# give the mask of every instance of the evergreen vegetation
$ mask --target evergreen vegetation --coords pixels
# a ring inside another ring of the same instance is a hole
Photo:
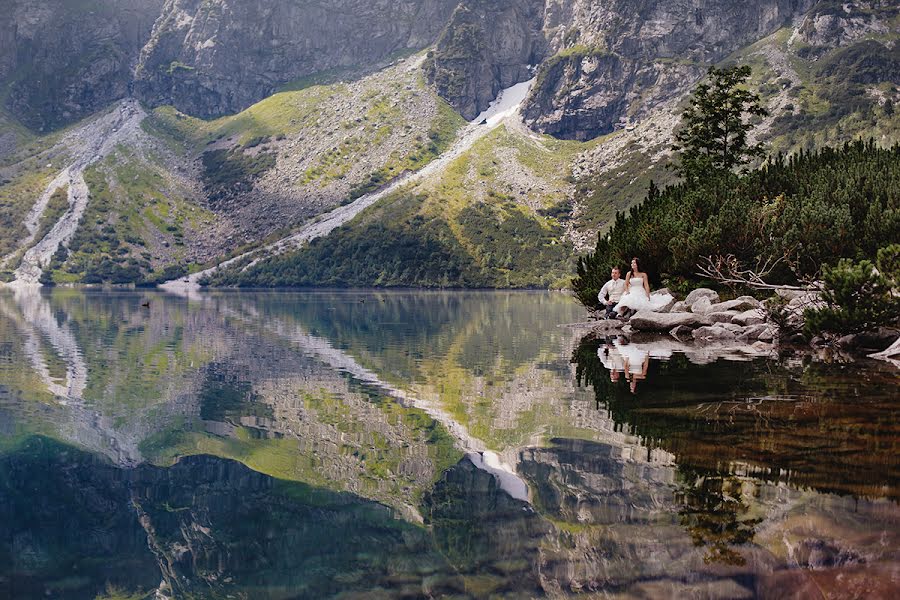
[[[696,280],[697,265],[701,257],[732,254],[747,265],[785,257],[769,277],[773,283],[794,283],[798,277],[814,277],[823,265],[833,264],[839,257],[872,258],[879,248],[900,238],[900,145],[886,150],[872,143],[854,142],[844,146],[772,159],[770,163],[745,175],[725,173],[671,186],[662,191],[652,185],[644,203],[631,209],[627,216],[621,212],[608,236],[600,236],[594,252],[579,259],[574,286],[579,299],[588,306],[595,306],[597,293],[607,279],[611,264],[625,265],[631,256],[642,257],[651,277]]]
[[[764,116],[768,113],[760,104],[759,95],[743,87],[752,72],[749,66],[737,66],[723,69],[711,68],[709,72],[710,82],[698,84],[688,107],[684,112],[682,127],[676,135],[674,149],[680,152],[680,161],[677,167],[678,173],[689,180],[707,176],[712,172],[731,171],[746,164],[753,158],[764,154],[761,144],[750,145],[748,141],[749,125],[746,121],[746,116]]]
[[[652,280],[667,279],[670,285],[697,279],[698,264],[703,258],[732,255],[741,265],[776,264],[768,275],[772,283],[788,283],[819,275],[823,266],[832,264],[839,258],[871,259],[879,248],[900,238],[900,145],[888,150],[860,141],[810,152],[801,152],[788,158],[780,155],[749,173],[744,166],[762,150],[747,141],[752,124],[745,117],[763,114],[758,97],[742,88],[751,71],[746,67],[710,71],[711,82],[700,84],[683,116],[683,126],[677,135],[675,148],[681,151],[677,170],[684,180],[661,191],[652,183],[644,203],[618,215],[608,235],[600,235],[594,252],[579,259],[573,285],[580,301],[591,308],[597,304],[596,295],[613,265],[625,265],[631,256],[640,256]]]
[[[823,295],[824,307],[805,310],[805,329],[808,336],[823,333],[850,334],[896,323],[900,317],[900,298],[893,293],[900,282],[900,244],[893,244],[878,251],[875,264],[865,259],[858,261],[843,258],[833,267],[825,266],[823,273],[825,288]]]

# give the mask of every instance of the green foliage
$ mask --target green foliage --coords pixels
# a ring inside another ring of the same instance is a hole
[[[895,295],[900,279],[898,271],[900,264],[900,244],[893,244],[879,250],[875,266],[868,260],[855,261],[843,258],[833,267],[826,266],[823,272],[825,288],[822,295],[825,306],[804,311],[806,333],[813,336],[822,333],[847,334],[871,330],[881,326],[895,324],[900,318],[900,296]]]
[[[688,179],[694,179],[710,175],[716,172],[729,172],[748,163],[751,158],[761,156],[763,152],[761,145],[750,145],[746,136],[753,125],[745,120],[745,115],[764,116],[768,112],[761,106],[759,95],[743,87],[751,74],[750,66],[737,66],[723,69],[711,68],[708,74],[711,82],[698,84],[689,103],[682,116],[682,128],[678,131],[673,149],[682,153],[677,168],[680,174]]]
[[[795,283],[798,276],[814,277],[823,265],[833,263],[836,257],[873,257],[878,248],[900,238],[900,145],[891,149],[878,148],[874,143],[855,142],[839,148],[826,148],[816,152],[802,152],[789,158],[777,157],[763,167],[741,176],[729,172],[671,186],[661,192],[652,186],[645,201],[625,214],[620,212],[609,234],[600,236],[594,252],[579,259],[574,287],[578,297],[587,307],[596,305],[596,295],[613,264],[623,264],[632,256],[641,256],[651,279],[674,276],[696,281],[696,266],[701,257],[732,254],[746,265],[782,257],[781,268],[771,273],[772,283]]]
[[[570,247],[559,242],[563,231],[558,225],[547,227],[509,202],[498,206],[480,203],[464,207],[455,218],[420,212],[421,207],[426,200],[423,196],[401,195],[387,199],[349,224],[336,230],[326,238],[319,238],[301,250],[262,262],[243,272],[228,270],[215,274],[209,283],[213,285],[235,285],[249,287],[295,286],[550,287],[568,267]]]

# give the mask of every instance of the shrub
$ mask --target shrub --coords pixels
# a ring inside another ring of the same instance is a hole
[[[900,244],[893,244],[878,251],[876,265],[865,259],[858,261],[843,258],[834,266],[825,268],[823,274],[825,288],[823,292],[824,307],[804,311],[806,333],[811,336],[823,333],[842,334],[857,333],[896,323],[900,317],[900,296],[896,295],[898,261],[900,257]]]

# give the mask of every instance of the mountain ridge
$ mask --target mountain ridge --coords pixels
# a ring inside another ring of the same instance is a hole
[[[142,143],[126,138],[88,159],[84,170],[90,198],[75,235],[39,261],[45,283],[154,283],[196,271],[285,237],[340,206],[395,184],[447,153],[462,127],[504,88],[535,77],[520,117],[456,160],[455,173],[431,173],[389,211],[371,207],[322,241],[321,253],[364,257],[365,238],[356,238],[380,213],[412,228],[384,246],[397,257],[399,239],[422,237],[421,218],[438,226],[437,257],[450,247],[462,266],[491,275],[472,278],[401,279],[375,274],[352,285],[437,285],[548,286],[564,281],[568,261],[554,259],[521,269],[510,250],[516,246],[563,249],[568,256],[589,246],[619,212],[641,200],[651,179],[664,184],[672,177],[664,169],[680,103],[711,61],[737,61],[754,66],[753,84],[773,113],[757,125],[758,135],[776,151],[792,151],[874,134],[883,146],[899,141],[893,105],[898,96],[900,10],[883,1],[846,3],[773,0],[747,8],[728,0],[707,3],[701,16],[651,2],[639,9],[614,2],[596,6],[576,0],[547,0],[382,2],[405,17],[379,45],[366,64],[350,66],[346,55],[326,56],[312,67],[299,66],[263,83],[242,83],[269,72],[253,65],[266,62],[269,50],[246,53],[227,82],[206,41],[225,31],[235,39],[277,41],[260,33],[303,3],[285,0],[254,23],[248,14],[221,1],[166,0],[134,65],[137,75],[125,90],[143,100],[147,113],[140,126]],[[22,51],[8,54],[10,38],[0,34],[0,69],[5,108],[0,116],[0,269],[8,281],[36,241],[25,223],[54,178],[78,150],[73,133],[96,117],[48,133],[23,128],[16,115],[29,81],[10,75]],[[41,0],[26,11],[18,0],[9,0],[16,14],[27,14],[12,39],[30,39],[61,17],[34,8],[60,6],[58,0]],[[539,175],[530,148],[547,157],[553,176]],[[202,81],[192,97],[177,82]],[[45,223],[65,205],[35,213]],[[221,43],[225,58],[243,42]],[[171,106],[182,101],[206,120]],[[238,17],[242,27],[230,31],[225,16]],[[98,27],[108,27],[109,15],[100,11]],[[371,235],[392,235],[378,228]]]

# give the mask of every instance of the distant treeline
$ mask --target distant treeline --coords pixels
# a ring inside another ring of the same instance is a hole
[[[773,283],[794,283],[798,278],[816,275],[823,265],[835,263],[841,257],[858,259],[874,257],[878,249],[900,239],[900,145],[886,150],[871,142],[851,142],[839,148],[828,148],[771,159],[765,165],[742,176],[727,172],[671,186],[661,191],[652,185],[644,202],[626,213],[619,213],[608,235],[600,235],[594,252],[579,259],[574,287],[579,300],[590,307],[596,304],[596,294],[608,278],[611,265],[627,266],[631,256],[639,256],[652,279],[674,285],[697,280],[698,264],[703,257],[732,255],[748,266],[778,261],[778,265],[767,277]]]

